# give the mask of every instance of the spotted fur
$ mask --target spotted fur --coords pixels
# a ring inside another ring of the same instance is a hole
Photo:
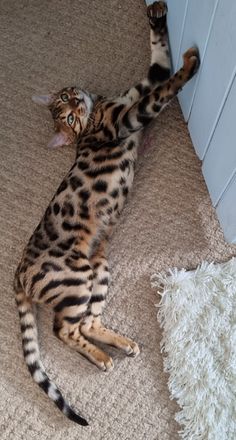
[[[141,130],[155,118],[165,106],[194,74],[199,64],[197,49],[189,49],[184,55],[184,66],[174,75],[170,77],[170,64],[167,39],[166,16],[166,5],[162,2],[156,2],[147,10],[151,29],[151,63],[147,77],[118,98],[112,99],[92,95],[75,87],[66,88],[48,98],[46,102],[51,112],[55,125],[56,134],[52,146],[70,143],[76,140],[77,146],[75,162],[58,188],[43,217],[30,239],[25,249],[15,277],[16,302],[19,312],[25,361],[33,378],[64,414],[70,419],[82,425],[87,425],[87,421],[67,404],[61,393],[48,377],[41,362],[39,350],[33,304],[43,304],[52,307],[55,313],[54,331],[57,336],[68,345],[85,356],[104,371],[111,370],[114,366],[111,358],[90,340],[112,345],[122,350],[128,355],[136,356],[139,352],[138,344],[104,327],[101,320],[101,316],[105,303],[110,276],[106,254],[107,241],[119,217],[133,182],[134,167],[137,156],[137,147]]]

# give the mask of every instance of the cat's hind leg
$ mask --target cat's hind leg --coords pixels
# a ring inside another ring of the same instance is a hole
[[[101,317],[95,317],[91,316],[81,324],[81,331],[87,338],[91,338],[95,341],[110,345],[119,349],[125,352],[129,356],[136,357],[140,352],[139,348],[136,342],[130,339],[119,334],[112,330],[105,327],[101,322]]]
[[[135,356],[139,354],[139,348],[137,344],[130,339],[120,335],[117,333],[103,326],[101,322],[101,316],[105,303],[105,299],[107,294],[109,279],[109,272],[107,260],[105,254],[105,241],[102,241],[94,256],[90,259],[90,263],[93,268],[94,277],[93,280],[93,288],[90,303],[89,315],[81,321],[80,330],[83,335],[87,338],[92,339],[95,341],[110,345],[120,349],[128,355]]]
[[[100,369],[104,371],[109,371],[113,369],[113,363],[112,358],[99,348],[86,339],[86,338],[80,331],[79,325],[70,325],[66,323],[62,323],[60,327],[58,326],[57,317],[55,317],[54,331],[58,338],[60,339],[70,347],[78,352],[88,359],[93,363]]]
[[[46,284],[41,293],[45,294],[43,298],[45,302],[53,307],[55,315],[54,322],[54,332],[56,336],[69,346],[87,358],[99,368],[105,371],[111,370],[113,367],[112,359],[100,349],[88,341],[80,332],[80,324],[83,318],[87,315],[93,286],[93,271],[85,254],[74,249],[67,256],[65,260],[66,266],[63,279],[60,275],[60,280],[55,280],[55,273],[53,282]]]

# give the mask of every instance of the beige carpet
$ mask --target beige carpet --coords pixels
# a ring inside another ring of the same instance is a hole
[[[201,173],[200,163],[195,155],[177,103],[172,104],[152,127],[152,148],[139,161],[134,187],[128,204],[111,242],[110,257],[112,280],[105,316],[107,324],[133,338],[141,345],[141,355],[135,360],[126,358],[112,349],[115,359],[115,370],[109,375],[102,373],[82,357],[65,346],[51,334],[51,313],[40,310],[39,321],[42,356],[48,372],[64,392],[65,396],[89,418],[91,425],[86,430],[66,420],[31,380],[22,358],[19,326],[12,287],[13,274],[25,243],[39,220],[61,179],[73,162],[74,152],[72,147],[54,152],[47,150],[45,146],[53,131],[48,113],[31,102],[31,95],[76,83],[95,92],[113,94],[125,89],[144,76],[149,62],[149,31],[145,13],[145,3],[141,0],[118,1],[112,0],[94,1],[62,0],[0,0],[1,27],[0,34],[1,56],[1,101],[0,110],[1,132],[1,236],[1,286],[0,355],[1,371],[0,394],[0,436],[2,440],[32,439],[129,440],[176,440],[179,427],[173,419],[178,406],[170,400],[159,347],[161,333],[156,318],[156,292],[150,288],[150,274],[173,266],[195,267],[203,259],[223,261],[235,254],[236,249],[225,243],[209,199]]]

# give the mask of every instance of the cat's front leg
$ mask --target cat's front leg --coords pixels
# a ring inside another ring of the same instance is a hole
[[[194,75],[197,71],[200,64],[199,54],[197,48],[190,48],[183,56],[184,63],[182,68],[161,85],[157,87],[149,94],[142,98],[129,109],[121,113],[119,120],[119,125],[118,136],[121,138],[126,138],[132,133],[141,130],[153,120],[170,101]]]
[[[162,1],[156,2],[147,7],[147,15],[149,19],[149,23],[151,28],[150,33],[151,57],[151,64],[148,73],[148,79],[152,87],[162,83],[167,80],[170,76],[170,71],[171,65],[168,38],[168,33],[166,20],[167,10],[167,4]]]
[[[167,4],[162,1],[155,1],[154,3],[147,7],[147,15],[149,20],[150,30],[151,63],[146,78],[126,92],[123,96],[124,101],[128,104],[133,103],[140,99],[143,96],[149,93],[156,85],[161,84],[169,78],[170,74],[170,66],[171,68],[168,39],[168,32],[166,20],[167,8]]]
[[[136,357],[139,353],[139,347],[134,341],[111,330],[102,325],[101,318],[107,293],[109,280],[109,272],[107,260],[105,254],[106,241],[104,239],[100,244],[94,255],[90,258],[90,263],[93,268],[94,277],[93,280],[93,288],[90,303],[89,312],[80,325],[80,331],[86,338],[116,347],[122,350],[129,356]]]

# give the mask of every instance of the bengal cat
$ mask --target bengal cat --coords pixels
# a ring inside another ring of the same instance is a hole
[[[36,320],[33,309],[33,304],[44,304],[53,308],[55,314],[54,331],[59,338],[71,347],[85,356],[102,370],[107,371],[113,369],[113,360],[90,340],[109,344],[123,350],[125,354],[135,357],[139,352],[138,346],[135,342],[104,327],[101,320],[109,283],[109,271],[106,256],[106,246],[113,227],[119,217],[133,181],[139,134],[144,127],[152,121],[195,73],[199,65],[199,57],[196,48],[189,49],[183,56],[183,67],[174,75],[170,77],[170,63],[168,45],[166,19],[167,8],[165,3],[160,1],[148,7],[147,12],[151,29],[151,63],[147,78],[117,98],[111,99],[93,95],[76,87],[65,88],[58,93],[48,96],[34,97],[35,101],[46,104],[51,112],[54,121],[56,133],[50,144],[51,148],[77,142],[75,162],[62,182],[47,208],[43,217],[27,244],[15,276],[16,301],[19,312],[25,361],[33,378],[58,407],[68,418],[81,425],[88,425],[87,421],[69,406],[58,389],[49,379],[41,362],[37,336]]]

